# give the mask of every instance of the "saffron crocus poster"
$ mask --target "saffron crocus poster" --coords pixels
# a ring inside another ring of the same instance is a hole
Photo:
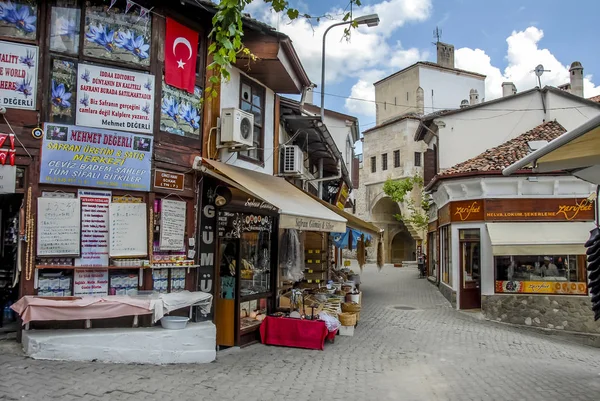
[[[36,106],[38,68],[38,47],[27,45],[0,41],[0,105],[9,108],[35,110]]]
[[[50,49],[57,52],[62,52],[72,54],[77,54],[79,49],[80,19],[80,9],[76,8],[52,7],[50,31]]]
[[[33,0],[27,1],[15,1],[8,0],[4,1],[0,1],[0,36],[26,39],[35,41],[37,32],[38,12],[37,1]]]
[[[200,133],[202,109],[202,89],[196,86],[193,95],[183,90],[178,89],[168,85],[163,80],[162,85],[161,117],[160,122],[160,127],[161,131],[183,136],[194,138],[199,138]]]
[[[50,95],[50,109],[49,118],[51,122],[69,124],[74,124],[76,101],[77,65],[73,62],[54,58],[52,61],[51,78],[49,91]]]
[[[85,23],[85,35],[83,49],[85,55],[98,58],[124,62],[145,66],[150,65],[151,35],[151,21],[144,18],[140,18],[139,9],[131,10],[127,13],[115,6],[109,10],[103,6],[91,6],[86,8]]]

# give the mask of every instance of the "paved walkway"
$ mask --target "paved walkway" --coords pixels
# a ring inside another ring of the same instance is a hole
[[[327,344],[324,352],[254,345],[238,351],[219,355],[215,363],[204,365],[149,366],[39,361],[23,358],[16,343],[0,342],[0,400],[219,400],[265,401],[270,400],[319,401],[392,400],[597,400],[600,395],[600,349],[570,343],[555,337],[478,320],[452,309],[435,288],[425,280],[418,280],[416,270],[386,267],[379,273],[375,267],[366,267],[362,277],[364,308],[354,337],[337,337],[335,344]],[[411,306],[416,310],[397,310],[392,306]]]

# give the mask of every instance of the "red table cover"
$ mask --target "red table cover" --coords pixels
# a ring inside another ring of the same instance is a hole
[[[325,340],[330,334],[324,321],[314,320],[316,321],[292,318],[267,316],[263,321],[260,327],[261,340],[263,344],[322,350],[324,349]],[[335,331],[332,335],[335,336]]]

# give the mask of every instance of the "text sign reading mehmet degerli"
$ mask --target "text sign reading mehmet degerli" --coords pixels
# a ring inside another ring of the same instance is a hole
[[[153,133],[154,76],[147,74],[125,70],[121,70],[86,64],[79,64],[78,69],[77,93],[79,102],[77,106],[76,119],[77,125],[92,127],[147,133]]]
[[[0,106],[8,108],[35,110],[36,104],[38,69],[38,47],[17,43],[13,43],[0,41]]]
[[[42,149],[40,183],[83,186],[88,187],[142,191],[150,191],[151,173],[152,138],[144,135],[104,130],[85,127],[61,125],[46,122]]]

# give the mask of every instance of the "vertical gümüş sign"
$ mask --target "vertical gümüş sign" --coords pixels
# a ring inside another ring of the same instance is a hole
[[[78,64],[77,88],[78,102],[76,116],[76,125],[81,126],[123,130],[132,132],[153,133],[153,124],[155,80],[153,75],[131,71],[86,64]]]
[[[0,106],[8,108],[35,110],[36,106],[37,85],[38,71],[38,47],[21,44],[0,41]]]
[[[75,259],[75,266],[108,266],[109,238],[109,206],[111,198],[111,192],[107,191],[87,190],[79,189],[78,194],[81,204],[81,258]]]
[[[215,207],[210,196],[214,189],[214,184],[209,183],[209,179],[204,176],[200,191],[202,194],[201,209],[199,227],[199,255],[198,282],[198,290],[213,295],[213,305],[215,293],[214,286],[216,238],[215,233],[217,220]],[[195,318],[197,321],[212,320],[213,314],[212,312],[205,315],[201,314]]]

